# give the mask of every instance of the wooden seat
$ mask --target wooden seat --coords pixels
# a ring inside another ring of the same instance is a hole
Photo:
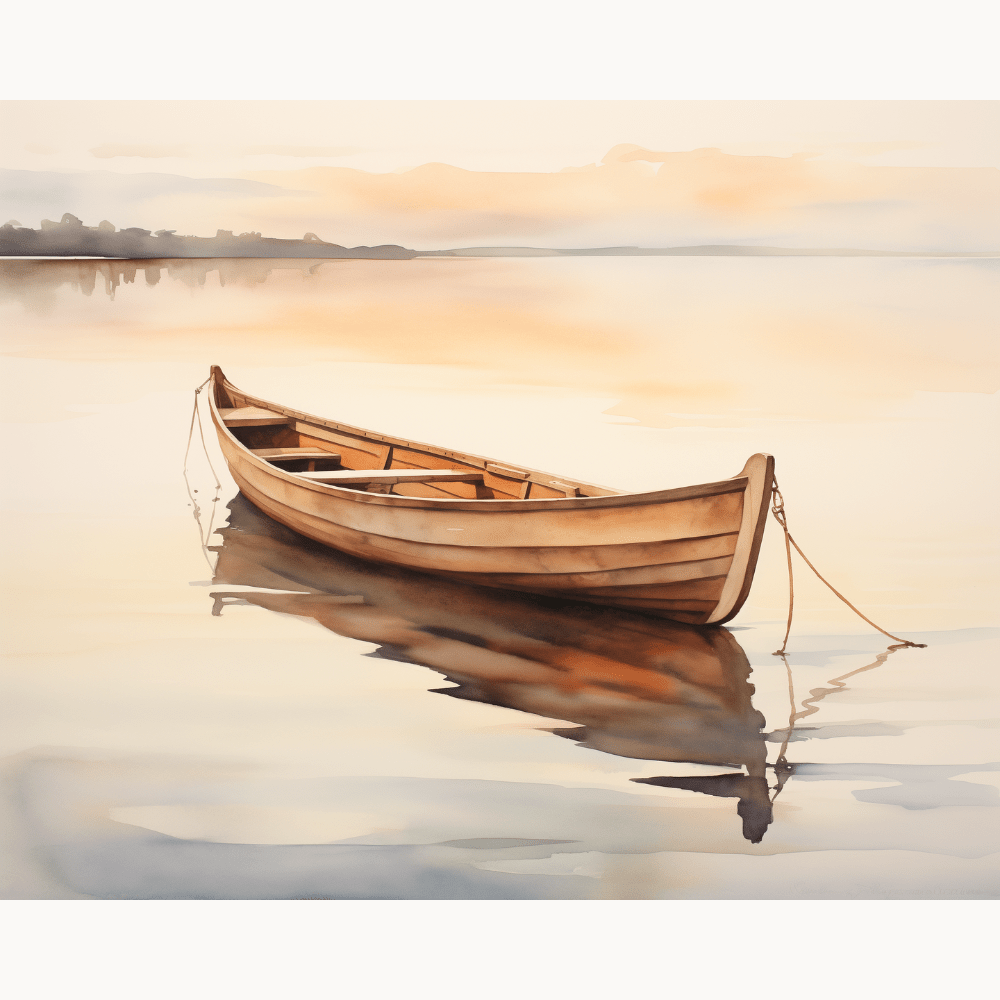
[[[482,482],[483,472],[448,469],[396,469],[394,470],[337,470],[325,472],[305,472],[292,474],[311,481],[336,485],[348,485],[374,483],[391,485],[401,483],[426,482],[466,482],[471,483]]]
[[[250,449],[254,455],[272,464],[284,461],[305,460],[313,461],[320,460],[340,461],[340,454],[313,448],[295,447],[287,447],[285,448],[270,448]]]
[[[274,425],[289,425],[293,422],[293,418],[259,407],[243,407],[231,409],[220,408],[219,413],[227,427],[250,427]]]

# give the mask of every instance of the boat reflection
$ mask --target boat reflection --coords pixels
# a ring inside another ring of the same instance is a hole
[[[549,730],[591,749],[633,759],[704,764],[744,770],[705,777],[662,777],[634,779],[642,783],[737,798],[745,838],[759,843],[772,819],[763,718],[751,703],[750,665],[744,652],[728,630],[652,619],[626,611],[466,585],[401,568],[363,561],[312,542],[272,520],[239,495],[230,503],[229,527],[222,528],[214,584],[263,588],[256,591],[214,591],[215,615],[230,603],[249,603],[277,612],[312,618],[338,634],[379,645],[370,656],[421,664],[441,674],[455,686],[435,689],[439,693],[575,723],[574,727]]]

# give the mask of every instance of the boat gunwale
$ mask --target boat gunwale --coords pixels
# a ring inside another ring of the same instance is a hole
[[[543,511],[642,506],[710,497],[745,491],[749,484],[749,477],[743,476],[687,487],[600,496],[511,499],[480,499],[416,497],[394,494],[375,494],[303,479],[281,469],[258,457],[233,434],[219,411],[213,391],[208,394],[213,421],[251,464],[275,479],[323,495],[334,495],[342,499],[397,508],[438,509],[491,512],[510,511],[533,513]],[[498,459],[448,450],[431,444],[404,439],[329,420],[248,394],[231,383],[216,365],[212,367],[211,382],[213,387],[220,385],[256,405],[295,420],[357,436],[383,444],[408,447],[475,465],[488,472],[487,464],[502,465]],[[528,475],[553,476],[557,474],[522,467],[518,469]],[[567,484],[610,489],[570,478]]]

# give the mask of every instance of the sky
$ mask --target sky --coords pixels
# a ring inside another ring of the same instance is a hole
[[[581,247],[608,245],[677,246],[718,243],[901,250],[994,250],[1000,225],[1000,139],[995,124],[1000,104],[988,101],[11,101],[0,106],[0,215],[31,227],[69,211],[91,226],[106,218],[114,224],[206,236],[220,228],[297,239],[307,231],[344,246],[399,243],[419,250],[484,245]]]

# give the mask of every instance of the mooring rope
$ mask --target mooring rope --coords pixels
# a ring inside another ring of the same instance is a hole
[[[838,591],[821,575],[789,533],[783,498],[775,478],[772,484],[772,513],[782,528],[784,534],[789,580],[789,607],[786,631],[781,648],[772,654],[784,657],[792,623],[794,603],[794,592],[791,547],[794,547],[806,564],[823,583],[844,603],[860,617],[878,631],[898,643],[903,647],[926,648],[926,644],[920,644],[892,635],[872,621]]]
[[[202,390],[211,380],[211,376],[194,390],[194,402],[182,473],[193,510],[193,514],[197,527],[200,545],[205,559],[210,569],[214,573],[214,567],[208,553],[208,542],[212,534],[217,503],[220,498],[222,486],[211,460],[204,434],[199,405],[199,397]],[[196,422],[198,428],[203,451],[215,482],[215,495],[212,500],[211,514],[207,530],[203,530],[201,518],[201,509],[195,496],[198,491],[191,488],[187,465],[192,444]]]
[[[793,569],[790,544],[791,538],[788,530],[783,498],[775,478],[772,485],[771,510],[773,515],[783,529],[786,554],[789,586],[789,603],[786,630],[781,648],[772,655],[784,655],[792,626],[794,603],[794,592]]]

